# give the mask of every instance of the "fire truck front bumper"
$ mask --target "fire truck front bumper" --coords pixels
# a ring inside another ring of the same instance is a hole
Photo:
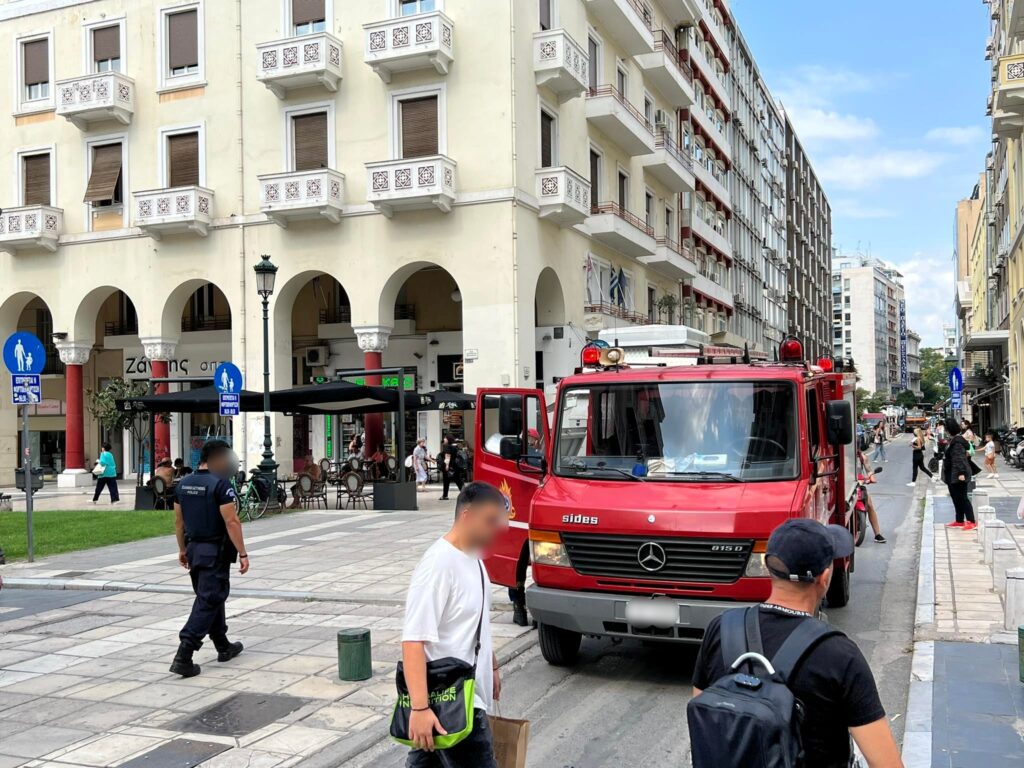
[[[545,588],[534,585],[527,589],[526,595],[529,611],[537,622],[592,636],[606,636],[668,642],[701,643],[707,625],[714,618],[730,608],[743,607],[754,603],[619,594],[583,592]]]

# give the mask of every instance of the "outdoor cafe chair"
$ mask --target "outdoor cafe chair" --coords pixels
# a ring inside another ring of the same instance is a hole
[[[308,509],[314,502],[319,509],[321,502],[326,510],[327,502],[326,482],[322,480],[318,481],[314,480],[310,474],[300,474],[298,478],[299,492],[300,503]]]
[[[355,472],[347,472],[342,477],[338,488],[337,507],[341,508],[343,495],[347,496],[344,507],[355,509],[358,504],[362,504],[363,508],[368,510],[367,499],[373,499],[373,491],[365,489],[365,483],[362,475]]]
[[[172,509],[174,501],[174,495],[173,486],[168,486],[163,478],[155,476],[152,482],[152,487],[154,495],[154,509]]]

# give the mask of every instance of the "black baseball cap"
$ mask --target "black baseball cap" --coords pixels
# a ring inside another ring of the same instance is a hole
[[[854,550],[853,537],[846,528],[835,524],[825,525],[807,518],[797,518],[788,520],[775,529],[768,541],[765,562],[767,568],[775,577],[791,581],[811,582],[829,567],[835,559],[850,556]]]

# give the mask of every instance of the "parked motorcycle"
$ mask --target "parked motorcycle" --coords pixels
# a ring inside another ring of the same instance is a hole
[[[855,503],[856,523],[857,527],[855,543],[858,548],[865,540],[867,525],[867,492],[866,485],[872,483],[876,482],[875,475],[883,471],[883,467],[879,466],[874,468],[870,475],[858,474],[855,495]]]

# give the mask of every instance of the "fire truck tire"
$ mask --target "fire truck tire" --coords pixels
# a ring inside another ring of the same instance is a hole
[[[861,546],[865,539],[867,524],[867,518],[866,511],[856,510],[856,522],[857,530],[855,538],[855,544],[857,547]]]
[[[539,642],[543,658],[550,664],[554,666],[570,666],[574,664],[578,657],[582,637],[580,633],[544,624],[538,624]]]
[[[826,596],[829,608],[841,608],[846,606],[850,599],[850,566],[852,566],[852,559],[848,567],[841,564],[837,564],[833,572],[831,583]]]

